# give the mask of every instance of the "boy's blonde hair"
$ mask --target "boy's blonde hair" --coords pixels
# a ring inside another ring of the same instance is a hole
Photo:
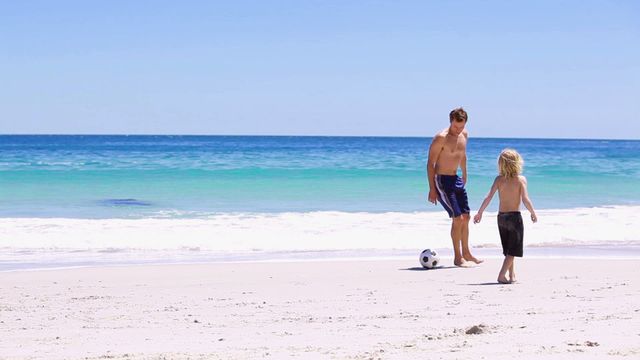
[[[504,149],[501,153],[498,159],[498,167],[500,175],[505,177],[510,178],[518,176],[522,171],[523,166],[524,162],[520,154],[516,150],[512,149]]]

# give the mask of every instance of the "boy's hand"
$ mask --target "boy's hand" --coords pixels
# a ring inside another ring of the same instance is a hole
[[[476,224],[480,222],[482,218],[482,214],[481,213],[477,213],[474,217],[474,223],[476,223]]]
[[[436,190],[430,189],[428,196],[428,201],[434,204],[437,204],[437,195],[435,191]]]
[[[537,222],[537,218],[536,214],[531,214],[531,219],[533,223],[536,223]]]

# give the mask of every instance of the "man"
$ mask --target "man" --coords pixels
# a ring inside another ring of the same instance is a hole
[[[430,146],[427,168],[429,188],[428,201],[436,205],[439,200],[452,219],[451,234],[454,252],[454,265],[462,267],[468,266],[468,262],[473,262],[477,264],[483,262],[472,255],[469,249],[469,230],[470,210],[466,191],[464,187],[467,180],[466,149],[468,134],[465,128],[467,121],[467,112],[462,108],[456,108],[450,112],[450,127],[436,134]],[[459,167],[462,171],[462,179],[457,174]]]

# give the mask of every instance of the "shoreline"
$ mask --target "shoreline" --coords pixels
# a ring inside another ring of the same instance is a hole
[[[636,276],[640,263],[635,260],[600,260],[595,272],[593,262],[575,259],[525,259],[515,261],[519,282],[511,285],[498,285],[495,278],[502,261],[488,258],[483,265],[460,269],[447,265],[435,270],[424,270],[413,260],[340,261],[306,262],[219,263],[215,264],[106,267],[45,271],[0,273],[0,316],[0,353],[4,359],[18,360],[35,359],[212,359],[283,358],[369,359],[433,357],[444,359],[512,359],[514,355],[525,358],[633,358],[639,355],[637,320],[640,286]]]

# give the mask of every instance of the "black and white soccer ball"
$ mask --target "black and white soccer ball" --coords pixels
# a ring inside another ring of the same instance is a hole
[[[431,269],[439,265],[440,261],[440,257],[439,256],[435,250],[427,249],[426,249],[422,251],[422,252],[419,259],[422,266],[427,269]]]

